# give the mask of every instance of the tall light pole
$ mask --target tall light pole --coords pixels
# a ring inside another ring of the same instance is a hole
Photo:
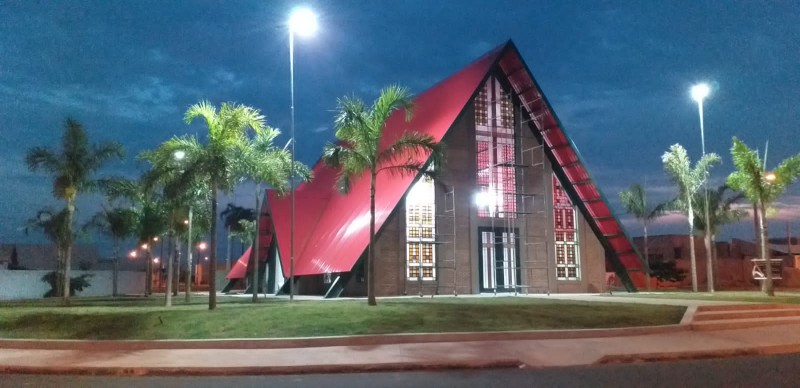
[[[290,106],[291,120],[291,151],[290,198],[291,205],[290,236],[290,274],[289,278],[290,286],[290,301],[294,300],[294,270],[295,248],[295,172],[294,168],[295,162],[295,146],[296,142],[295,133],[294,79],[294,35],[309,36],[317,30],[317,19],[315,14],[308,8],[296,8],[291,14],[288,22],[289,32],[290,85],[290,94],[291,102]]]
[[[714,267],[712,262],[713,256],[711,242],[711,233],[710,214],[708,192],[708,172],[704,178],[704,221],[705,227],[704,242],[706,253],[708,291],[714,293],[714,278],[713,271]],[[703,105],[703,100],[710,94],[710,89],[708,85],[704,83],[694,85],[691,89],[691,96],[697,102],[699,115],[701,138],[701,147],[702,155],[705,156],[704,124]]]
[[[188,220],[184,221],[188,225],[187,236],[187,265],[186,288],[185,302],[190,303],[192,263],[192,233],[193,211],[191,204],[189,204],[188,215]],[[175,151],[173,156],[176,161],[181,162],[187,154],[182,150]],[[178,292],[177,288],[175,292]]]

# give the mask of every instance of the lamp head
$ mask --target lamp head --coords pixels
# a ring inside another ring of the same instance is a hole
[[[318,27],[316,15],[308,8],[298,8],[293,10],[290,16],[288,24],[290,31],[301,36],[309,36],[315,33]]]
[[[184,150],[178,150],[174,152],[174,158],[177,160],[183,160],[186,155]]]
[[[772,183],[776,181],[777,178],[775,173],[773,172],[769,172],[765,174],[764,178],[768,183]]]
[[[699,103],[709,95],[710,91],[710,87],[704,83],[699,84],[695,85],[691,88],[691,93],[692,99]]]

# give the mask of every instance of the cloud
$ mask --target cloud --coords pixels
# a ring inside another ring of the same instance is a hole
[[[221,86],[228,89],[233,89],[237,88],[243,84],[243,82],[237,75],[232,72],[222,68],[218,68],[211,73],[209,79],[209,84],[216,86]]]
[[[34,104],[45,104],[61,108],[67,108],[92,113],[102,113],[139,122],[149,121],[153,118],[176,113],[178,109],[174,102],[177,92],[177,86],[165,83],[160,77],[145,77],[138,83],[127,85],[115,90],[76,84],[69,84],[62,86],[46,87],[31,85],[15,88],[0,84],[0,99],[4,94],[11,98],[26,100]]]

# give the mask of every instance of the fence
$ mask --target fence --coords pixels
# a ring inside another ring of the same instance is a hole
[[[40,279],[50,271],[36,270],[6,270],[0,269],[0,300],[39,299],[51,289],[49,285]],[[94,275],[88,279],[90,286],[82,291],[76,292],[76,296],[112,296],[112,271],[71,271],[70,277],[75,277],[85,274]],[[140,271],[119,271],[118,276],[118,294],[143,294],[145,285],[145,273]]]

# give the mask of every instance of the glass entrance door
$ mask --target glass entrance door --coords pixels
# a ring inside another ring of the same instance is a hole
[[[480,273],[480,291],[506,292],[514,290],[518,284],[520,274],[518,250],[516,238],[516,230],[510,232],[504,228],[487,228],[478,229],[480,245],[479,253]]]

